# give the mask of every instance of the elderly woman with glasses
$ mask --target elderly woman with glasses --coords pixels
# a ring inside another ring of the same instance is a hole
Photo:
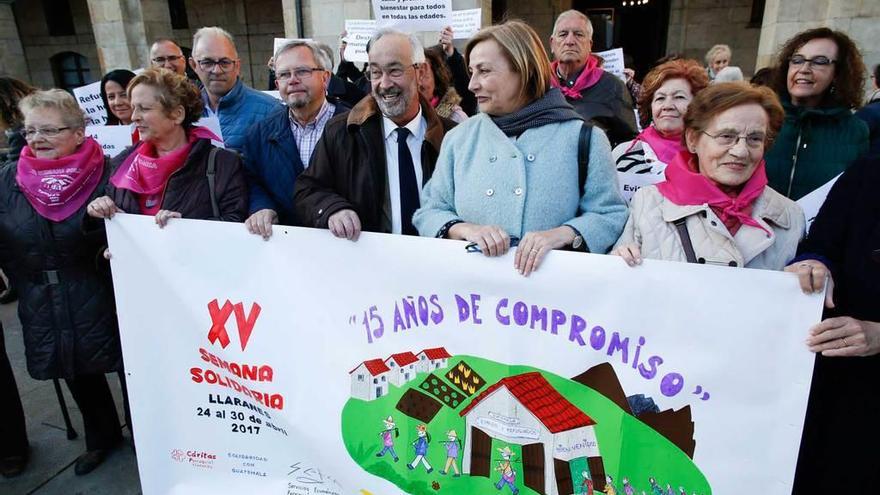
[[[779,135],[766,157],[768,178],[772,187],[788,197],[797,200],[823,185],[841,173],[858,157],[869,149],[869,132],[866,124],[852,114],[852,110],[860,105],[862,99],[865,68],[858,48],[846,34],[826,28],[816,28],[799,33],[786,42],[778,54],[773,84],[785,110],[785,120]]]
[[[128,87],[133,107],[133,119],[142,141],[116,157],[113,162],[114,171],[106,188],[107,195],[91,201],[87,213],[94,218],[110,218],[118,211],[152,215],[161,228],[172,218],[190,218],[242,222],[247,210],[247,190],[240,160],[237,154],[213,147],[212,140],[217,138],[207,129],[193,125],[201,115],[203,104],[197,90],[184,76],[162,69],[148,69],[133,79]]]
[[[780,270],[794,257],[805,226],[804,214],[800,207],[768,186],[763,157],[764,151],[781,125],[783,110],[771,89],[738,82],[714,84],[700,92],[691,102],[685,116],[684,142],[687,147],[666,168],[666,182],[641,188],[633,197],[630,217],[613,253],[622,256],[630,266],[638,265],[644,258]]]
[[[96,141],[85,136],[85,117],[72,96],[60,89],[33,92],[18,104],[24,117],[22,133],[27,141],[18,161],[0,170],[0,262],[20,294],[18,314],[22,326],[28,372],[37,380],[64,378],[83,417],[87,451],[75,461],[75,474],[82,475],[96,468],[121,439],[120,422],[104,373],[122,371],[122,359],[109,270],[101,268],[99,254],[106,243],[103,233],[83,231],[82,223],[88,203],[102,192],[110,174],[102,149]]]

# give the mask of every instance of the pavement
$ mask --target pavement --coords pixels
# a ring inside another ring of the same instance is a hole
[[[126,427],[123,431],[126,440],[93,472],[84,476],[75,476],[73,466],[77,457],[85,452],[81,414],[62,380],[61,385],[73,425],[78,437],[72,440],[68,440],[61,410],[52,381],[38,381],[31,378],[27,372],[20,324],[16,313],[17,303],[0,305],[0,315],[7,351],[15,376],[27,420],[27,430],[31,448],[31,457],[25,473],[10,479],[0,477],[0,495],[104,495],[137,495],[141,493],[135,453],[131,446],[130,432]],[[121,390],[116,374],[107,376],[116,401],[120,420],[124,421]]]

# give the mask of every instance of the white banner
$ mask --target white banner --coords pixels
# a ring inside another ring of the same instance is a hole
[[[358,494],[499,493],[576,493],[589,477],[600,491],[609,475],[618,493],[626,493],[625,477],[636,493],[651,492],[649,478],[696,494],[740,493],[745,480],[764,495],[790,494],[814,357],[803,344],[807,329],[820,318],[822,295],[804,296],[793,274],[648,260],[630,269],[618,257],[553,251],[529,279],[514,271],[512,253],[498,259],[465,252],[463,242],[364,233],[357,243],[333,238],[328,231],[276,226],[270,241],[248,234],[242,224],[174,219],[162,230],[147,216],[118,214],[107,227],[143,494]]]
[[[346,47],[344,53],[344,58],[350,62],[363,63],[368,62],[367,44],[373,35],[377,28],[377,21],[373,20],[345,20],[346,42]]]
[[[451,25],[453,29],[453,33],[454,39],[468,39],[474,36],[482,27],[482,8],[472,9],[453,11],[451,17]]]
[[[825,201],[831,189],[842,174],[839,174],[829,181],[815,190],[799,199],[797,202],[803,209],[806,221],[806,231],[809,232],[810,228],[818,213]]]
[[[641,174],[626,172],[618,172],[617,174],[619,191],[622,197],[630,204],[632,198],[636,191],[645,186],[652,185],[665,181],[665,173],[653,174],[645,173]]]
[[[93,138],[102,146],[104,154],[112,158],[116,156],[120,153],[127,147],[132,145],[132,126],[122,125],[110,126],[102,125],[96,126],[86,126],[86,135]]]
[[[374,16],[380,27],[394,27],[403,31],[411,32],[428,31],[439,31],[450,24],[452,15],[451,0],[372,0]]]
[[[100,81],[99,81],[77,88],[73,88],[73,94],[76,99],[78,104],[85,114],[87,120],[86,124],[89,126],[104,125],[107,119],[107,114],[100,93]]]
[[[625,77],[624,70],[625,66],[623,48],[616,48],[601,52],[597,52],[594,54],[600,57],[604,60],[603,70],[616,76],[625,82]]]

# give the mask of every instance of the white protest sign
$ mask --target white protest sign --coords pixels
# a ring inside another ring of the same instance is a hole
[[[625,66],[623,48],[617,48],[601,52],[597,52],[594,54],[600,57],[604,60],[603,70],[616,76],[625,82],[625,77],[624,70]]]
[[[281,100],[280,92],[277,90],[264,90],[266,91],[262,91],[262,92],[279,100]]]
[[[192,125],[208,128],[221,140],[212,140],[213,144],[221,148],[225,148],[222,131],[219,119],[217,116],[212,116],[208,117],[203,117]]]
[[[622,197],[630,204],[633,195],[642,187],[659,183],[665,181],[665,175],[661,173],[660,174],[619,172],[617,174],[619,190]]]
[[[73,89],[73,94],[76,99],[78,104],[85,114],[87,121],[87,125],[105,125],[107,118],[107,114],[100,93],[100,81],[99,81],[77,88]]]
[[[636,493],[649,492],[648,478],[698,494],[740,493],[745,479],[765,495],[790,494],[814,360],[803,342],[809,327],[820,319],[823,296],[802,294],[795,274],[648,260],[630,269],[619,257],[558,251],[548,253],[540,269],[526,279],[513,270],[513,252],[494,259],[466,252],[463,242],[366,233],[355,243],[334,238],[327,230],[275,226],[268,242],[236,223],[175,219],[160,230],[149,216],[118,214],[106,224],[143,493],[376,494],[427,493],[495,494],[503,473],[491,470],[500,449],[515,453],[506,493],[573,493],[563,487],[589,468],[596,491],[603,491],[606,475],[613,477],[617,493],[624,493],[621,480],[628,477]],[[636,418],[627,397],[665,412],[669,427]],[[460,477],[438,473],[451,456]]]
[[[451,23],[454,39],[468,39],[474,36],[482,27],[482,9],[472,9],[453,11],[451,17]]]
[[[410,32],[427,31],[439,31],[450,24],[452,15],[451,0],[371,0],[375,19],[380,27],[394,27],[401,30]]]
[[[377,21],[373,20],[345,20],[346,42],[346,47],[344,53],[345,60],[352,62],[364,63],[368,61],[367,44],[377,29]]]
[[[101,125],[86,126],[86,135],[95,139],[102,147],[104,154],[112,158],[116,156],[127,147],[133,144],[132,139],[132,126],[118,125],[113,126]]]
[[[296,41],[314,41],[310,38],[274,38],[272,54],[274,58],[274,56],[280,48],[289,42]]]
[[[831,189],[842,174],[839,174],[831,180],[805,196],[796,201],[803,210],[806,222],[806,231],[808,232],[819,211]]]

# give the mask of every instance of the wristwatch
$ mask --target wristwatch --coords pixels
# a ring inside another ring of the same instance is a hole
[[[584,243],[583,237],[578,233],[577,233],[574,238],[571,245],[572,249],[576,250],[580,250]]]

